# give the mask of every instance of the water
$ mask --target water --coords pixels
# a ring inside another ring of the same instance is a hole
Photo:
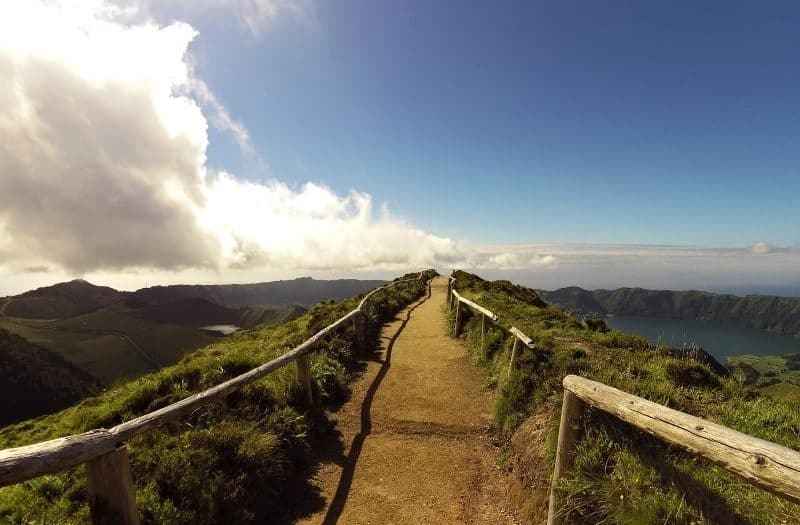
[[[642,335],[652,342],[666,344],[672,346],[679,346],[686,343],[693,343],[697,344],[713,355],[720,363],[725,364],[728,356],[745,354],[760,355],[777,355],[789,353],[800,353],[800,338],[772,333],[728,322],[699,320],[680,320],[614,316],[606,319],[609,326],[620,331]]]
[[[239,327],[234,325],[211,325],[202,327],[201,328],[205,330],[212,331],[220,333],[224,335],[228,335],[233,333],[240,329]]]

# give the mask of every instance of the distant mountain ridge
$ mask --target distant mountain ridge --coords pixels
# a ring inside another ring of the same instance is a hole
[[[386,282],[378,280],[358,280],[354,279],[320,280],[307,277],[297,279],[247,284],[213,285],[172,285],[143,288],[133,292],[119,291],[109,287],[95,285],[80,279],[35,289],[3,300],[2,312],[5,316],[32,319],[62,319],[76,316],[114,305],[122,305],[132,308],[155,307],[183,301],[201,299],[222,307],[235,309],[252,306],[282,308],[298,305],[307,307],[327,299],[340,300],[366,292]],[[225,315],[218,309],[215,316]]]
[[[301,279],[240,285],[185,285],[152,287],[129,292],[76,280],[36,289],[12,297],[0,298],[0,328],[17,338],[6,338],[6,343],[15,349],[12,359],[18,361],[28,347],[33,362],[43,369],[44,377],[56,378],[54,384],[62,384],[66,398],[79,399],[80,395],[69,397],[69,393],[79,391],[68,385],[77,384],[75,372],[81,372],[90,384],[109,385],[123,378],[129,379],[177,362],[188,353],[218,340],[223,335],[206,327],[226,324],[248,330],[259,325],[280,323],[299,317],[312,305],[327,299],[339,300],[361,294],[380,285],[383,281]],[[23,369],[31,384],[46,384],[37,380],[32,367]],[[38,400],[29,404],[46,408]],[[59,376],[55,370],[64,367]],[[53,396],[57,400],[65,396]]]
[[[121,301],[126,294],[106,286],[98,286],[81,279],[71,281],[40,288],[7,298],[3,311],[5,315],[10,317],[51,319],[71,317],[84,314]]]
[[[319,280],[308,277],[302,277],[296,279],[247,284],[207,285],[173,285],[144,288],[131,293],[131,297],[147,304],[157,304],[178,299],[201,298],[220,305],[235,308],[251,306],[261,306],[284,307],[297,304],[306,307],[326,299],[342,300],[368,291],[385,283],[385,281],[348,279],[330,280]]]
[[[662,318],[731,321],[757,328],[787,335],[800,336],[800,298],[759,295],[738,296],[700,291],[651,290],[640,288],[629,288],[588,290],[578,287],[569,287],[551,291],[538,290],[545,301],[577,313]]]

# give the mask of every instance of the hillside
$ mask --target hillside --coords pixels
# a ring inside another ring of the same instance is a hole
[[[60,410],[97,391],[99,386],[94,378],[55,354],[33,344],[0,328],[0,392],[4,401],[3,409],[0,413],[0,426]]]
[[[332,280],[319,280],[306,277],[290,280],[248,284],[216,285],[185,285],[157,286],[141,289],[131,294],[130,299],[144,305],[161,304],[183,299],[201,299],[232,308],[252,306],[261,306],[284,307],[296,304],[307,307],[324,300],[341,300],[370,290],[383,284],[385,281],[348,279]]]
[[[129,442],[132,473],[136,484],[137,502],[143,524],[194,524],[288,522],[293,493],[312,494],[307,478],[315,468],[308,461],[308,451],[315,439],[335,440],[330,421],[317,411],[308,411],[295,379],[295,367],[289,365],[217,403],[197,409],[183,420],[145,433]],[[119,385],[62,412],[0,429],[0,448],[12,447],[113,425],[157,409],[218,384],[277,357],[357,306],[358,297],[337,303],[323,302],[291,321],[233,334],[189,355],[175,365]],[[368,340],[357,346],[351,323],[346,323],[332,336],[319,341],[319,351],[310,356],[313,387],[324,408],[337,406],[348,394],[348,383],[359,374],[377,346],[380,325],[424,293],[425,282],[416,279],[375,295],[369,307]],[[78,523],[88,522],[85,469],[81,468],[0,489],[0,523]]]
[[[131,378],[173,363],[189,352],[217,340],[217,336],[197,328],[158,322],[138,318],[123,310],[110,307],[66,319],[42,320],[0,317],[0,327],[58,355],[63,359],[92,376],[106,386],[122,378]]]
[[[129,379],[174,363],[188,353],[219,339],[220,335],[202,328],[211,325],[230,325],[247,329],[268,323],[281,323],[295,318],[305,312],[306,306],[328,299],[341,299],[375,288],[383,281],[329,280],[301,279],[241,285],[198,285],[158,286],[131,292],[124,292],[78,280],[41,288],[5,299],[0,308],[0,327],[52,352],[105,385],[109,385],[121,379]]]
[[[607,314],[644,317],[730,321],[783,334],[800,336],[800,298],[757,295],[739,296],[698,291],[649,290],[640,288],[621,288],[613,290],[587,290],[577,287],[569,287],[551,291],[538,291],[546,301],[577,313]]]
[[[130,308],[129,313],[134,317],[160,323],[169,323],[183,326],[196,327],[224,324],[234,325],[243,328],[250,328],[265,323],[281,322],[300,315],[306,311],[304,307],[297,305],[274,307],[256,305],[236,308],[226,307],[202,298],[195,297],[143,306],[136,308]],[[127,305],[135,305],[135,302],[127,301]]]
[[[40,288],[17,295],[0,299],[0,317],[4,316],[29,319],[61,319],[89,313],[108,306],[122,304],[131,309],[168,305],[190,300],[203,300],[221,307],[236,309],[253,306],[270,307],[280,309],[296,305],[308,307],[323,300],[341,300],[370,290],[385,283],[379,280],[359,280],[353,279],[319,280],[306,277],[288,280],[247,284],[217,285],[174,285],[143,288],[133,292],[119,291],[109,287],[96,285],[80,279]],[[198,324],[194,319],[188,322]]]
[[[79,279],[29,291],[19,295],[7,298],[3,310],[5,316],[24,318],[51,319],[57,319],[71,317],[84,314],[121,301],[125,294],[109,287],[95,285]]]
[[[800,354],[788,354],[780,356],[765,356],[743,355],[729,358],[728,365],[732,372],[738,376],[743,383],[758,388],[769,396],[796,402],[800,401]]]
[[[475,362],[486,370],[488,383],[497,387],[494,418],[499,440],[505,444],[506,466],[515,473],[521,486],[517,497],[530,522],[538,524],[546,513],[547,485],[553,466],[562,395],[562,379],[569,374],[579,375],[696,416],[702,417],[750,435],[800,451],[800,416],[795,401],[770,397],[746,384],[735,374],[718,373],[688,352],[650,345],[644,338],[613,331],[596,331],[578,322],[574,316],[554,306],[543,307],[536,301],[524,300],[506,284],[488,282],[466,272],[456,272],[456,290],[497,314],[504,326],[516,326],[535,341],[535,350],[520,345],[513,370],[508,367],[512,341],[505,332],[489,327],[485,346],[481,344],[481,321],[468,313],[463,335]],[[574,466],[562,487],[566,523],[586,525],[601,523],[634,524],[733,524],[770,525],[778,523],[800,523],[800,507],[755,488],[721,468],[635,430],[611,416],[590,410],[584,417]]]

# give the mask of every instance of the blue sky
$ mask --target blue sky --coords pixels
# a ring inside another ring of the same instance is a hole
[[[484,243],[554,242],[603,242],[741,246],[761,241],[784,246],[799,244],[798,211],[800,196],[800,68],[798,62],[800,7],[796,3],[708,2],[502,2],[498,3],[345,1],[315,3],[312,17],[280,17],[258,36],[241,34],[234,19],[197,19],[198,37],[192,45],[201,75],[235,117],[246,125],[269,170],[243,161],[231,141],[211,141],[210,162],[252,178],[276,177],[293,185],[316,180],[341,193],[356,187],[423,227],[441,234]]]
[[[800,53],[800,4],[788,2],[453,2],[284,0],[10,0],[0,4],[0,231],[0,295],[76,277],[127,289],[168,283],[260,281],[309,275],[317,277],[388,277],[426,267],[462,268],[543,288],[563,286],[673,288],[800,294]]]

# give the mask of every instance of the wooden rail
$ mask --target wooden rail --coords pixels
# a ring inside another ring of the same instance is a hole
[[[109,429],[99,429],[26,446],[0,450],[0,487],[22,482],[46,474],[56,473],[88,462],[90,504],[93,523],[106,523],[139,524],[125,442],[142,432],[180,417],[205,404],[222,399],[235,390],[295,361],[298,366],[298,380],[306,391],[309,402],[313,402],[308,355],[313,352],[319,341],[349,320],[357,327],[365,314],[366,302],[377,293],[401,283],[422,280],[426,272],[420,272],[417,277],[394,281],[368,292],[355,309],[324,328],[291,350],[277,358],[220,384],[182,400]],[[357,328],[355,337],[360,340],[365,336]]]
[[[485,323],[487,318],[500,328],[510,333],[515,338],[513,343],[507,375],[510,376],[515,360],[517,352],[517,347],[520,342],[533,350],[535,346],[532,340],[520,330],[513,326],[506,328],[499,323],[499,317],[488,309],[470,300],[465,298],[457,292],[455,288],[456,278],[451,276],[448,281],[448,309],[452,310],[454,302],[456,311],[454,322],[453,335],[457,337],[461,327],[462,317],[461,303],[481,314],[481,346],[483,347],[485,343]]]
[[[791,501],[800,503],[800,452],[744,434],[716,423],[680,412],[600,383],[570,374],[563,379],[564,393],[557,449],[549,503],[548,525],[560,524],[563,517],[559,515],[558,484],[568,471],[574,458],[581,416],[588,406],[593,406],[669,443],[678,446],[721,466],[759,487]]]

